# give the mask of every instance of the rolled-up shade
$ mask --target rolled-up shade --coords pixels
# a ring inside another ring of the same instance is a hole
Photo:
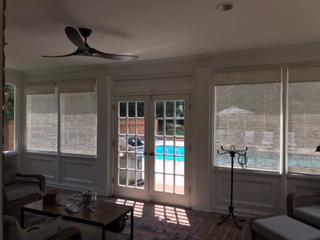
[[[80,79],[76,80],[64,80],[59,82],[59,90],[61,93],[76,92],[94,92],[95,90],[96,80],[94,79]]]
[[[47,81],[45,82],[27,82],[25,86],[25,93],[26,95],[39,94],[51,94],[55,93],[55,91],[57,83],[54,81]]]
[[[226,70],[216,70],[214,73],[214,78],[213,78],[215,86],[224,85],[230,85],[245,84],[268,83],[274,83],[281,82],[281,68],[270,68],[270,69],[248,70],[248,69]]]
[[[320,81],[320,66],[312,66],[308,67],[290,67],[289,70],[289,82],[296,82],[315,81]]]

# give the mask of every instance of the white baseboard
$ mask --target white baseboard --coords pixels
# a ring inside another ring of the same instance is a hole
[[[261,217],[273,215],[275,215],[278,213],[271,212],[267,212],[252,210],[249,209],[235,208],[235,215],[241,216],[242,217],[246,217],[250,218],[255,217]],[[211,212],[219,214],[227,214],[228,212],[228,211],[227,207],[224,208],[218,207],[211,209]]]
[[[211,212],[211,209],[209,207],[201,206],[192,206],[191,209],[193,210],[205,212]]]

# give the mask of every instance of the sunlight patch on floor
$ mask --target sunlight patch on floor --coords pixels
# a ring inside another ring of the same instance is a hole
[[[160,221],[164,221],[170,223],[182,225],[186,226],[190,226],[190,223],[186,212],[185,209],[173,207],[162,205],[155,205],[154,209],[155,211],[155,217],[159,219]]]

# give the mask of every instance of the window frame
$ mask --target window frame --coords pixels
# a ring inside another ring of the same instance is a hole
[[[216,154],[215,137],[214,132],[216,128],[216,120],[215,111],[216,107],[215,84],[214,77],[215,73],[238,71],[253,71],[271,69],[278,69],[281,73],[281,82],[280,115],[280,155],[279,172],[274,172],[255,169],[247,169],[246,174],[284,177],[296,179],[313,179],[315,180],[320,179],[320,174],[300,172],[290,172],[288,168],[288,147],[289,107],[289,87],[290,83],[299,82],[310,82],[315,81],[320,82],[320,68],[319,64],[289,64],[285,65],[278,65],[251,67],[246,67],[223,69],[218,69],[213,71],[210,83],[210,112],[211,110],[210,117],[210,143],[211,147],[210,156],[210,161],[211,167],[214,171],[223,172],[221,173],[230,171],[230,167],[216,166]],[[242,169],[235,168],[234,171],[239,174],[243,173]],[[236,81],[231,81],[230,85],[240,84]],[[252,81],[249,83],[264,83],[260,81]]]
[[[216,165],[217,161],[216,156],[216,141],[215,137],[216,123],[216,103],[217,103],[215,91],[216,91],[216,86],[239,85],[272,83],[280,83],[280,100],[279,104],[280,108],[280,115],[279,120],[280,124],[279,137],[279,170],[273,171],[262,169],[246,169],[246,173],[247,172],[254,174],[263,174],[269,176],[278,176],[282,174],[288,172],[283,170],[283,166],[288,165],[282,163],[288,161],[283,148],[285,141],[286,135],[284,132],[284,128],[286,132],[286,125],[283,124],[286,113],[287,108],[283,106],[287,104],[287,89],[285,89],[287,86],[286,81],[288,81],[284,77],[287,70],[281,67],[277,66],[262,66],[257,67],[247,67],[223,69],[216,69],[212,74],[212,78],[210,82],[210,94],[211,112],[210,116],[211,120],[210,132],[211,158],[210,162],[212,170],[222,172],[229,171],[231,167],[224,166],[220,166]],[[224,74],[226,73],[230,76],[235,73],[234,77],[235,76],[239,78],[233,79],[229,77],[226,82],[219,78],[216,85],[215,74]],[[266,74],[264,79],[256,78],[259,74],[265,72]],[[238,168],[234,168],[235,173],[240,173],[244,170]],[[244,73],[245,77],[237,76],[237,73]],[[275,75],[272,74],[278,74],[278,78],[274,79]],[[270,75],[267,73],[270,72]]]
[[[19,148],[20,148],[20,144],[19,137],[20,139],[19,132],[20,120],[21,118],[19,112],[20,114],[21,103],[20,105],[21,98],[19,93],[21,92],[20,82],[18,80],[9,78],[7,81],[7,78],[5,84],[10,84],[14,86],[14,149],[10,150],[3,150],[3,154],[6,155],[13,155],[18,154]]]
[[[279,136],[278,138],[277,136],[278,141],[277,148],[278,151],[275,152],[277,156],[278,164],[275,168],[271,169],[268,169],[248,167],[246,170],[262,172],[275,173],[280,173],[281,169],[281,165],[280,163],[282,158],[281,145],[282,132],[280,131],[282,130],[281,125],[281,108],[282,92],[282,88],[280,80],[278,83],[261,83],[239,84],[229,84],[225,85],[213,86],[214,98],[215,104],[214,109],[215,111],[213,112],[214,116],[214,127],[212,135],[213,139],[213,149],[218,149],[220,145],[218,147],[217,142],[217,134],[215,134],[215,132],[220,129],[217,129],[218,117],[217,112],[216,112],[218,100],[217,99],[217,87],[230,86],[234,86],[247,85],[245,86],[264,84],[279,84],[279,102],[274,106],[279,110],[279,114],[277,116],[277,121],[279,125],[278,134],[275,134]],[[213,152],[214,156],[213,157],[213,161],[214,167],[219,168],[230,168],[230,166],[228,166],[218,165],[218,156],[216,152],[217,151]],[[237,166],[236,161],[235,164],[235,168],[233,169],[241,169],[241,168]],[[261,144],[258,145],[262,146]]]
[[[54,89],[54,93],[56,96],[57,118],[57,151],[43,151],[31,150],[27,150],[26,145],[27,140],[26,137],[26,130],[27,110],[26,106],[27,102],[26,100],[28,94],[26,93],[23,94],[24,98],[23,105],[24,109],[23,114],[23,127],[24,131],[23,132],[24,136],[23,141],[23,148],[24,152],[28,154],[49,155],[63,157],[67,157],[74,158],[79,157],[85,159],[93,160],[97,160],[98,156],[98,129],[99,125],[98,106],[98,95],[97,86],[98,82],[94,79],[94,84],[93,93],[94,91],[96,96],[95,99],[96,99],[97,111],[96,118],[97,116],[97,124],[96,129],[97,127],[96,136],[96,154],[94,155],[83,154],[73,153],[63,153],[60,151],[61,139],[60,128],[61,130],[61,121],[60,98],[60,92],[61,94],[60,88],[61,82],[67,82],[67,85],[71,83],[76,80],[64,80],[60,81],[54,81],[55,86]],[[92,82],[92,81],[93,80],[89,79],[88,80]],[[76,92],[82,92],[80,91],[73,91]],[[86,81],[85,79],[82,83]]]

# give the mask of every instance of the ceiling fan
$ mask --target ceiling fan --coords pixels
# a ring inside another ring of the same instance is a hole
[[[79,48],[75,51],[69,54],[52,56],[42,56],[45,57],[52,57],[57,58],[73,56],[82,56],[97,57],[106,59],[117,60],[133,60],[137,58],[138,58],[138,56],[132,55],[125,55],[119,54],[105,53],[97,50],[89,46],[87,42],[87,38],[89,37],[92,32],[93,31],[87,28],[81,28],[77,29],[73,27],[69,26],[65,27],[65,33],[70,41]]]

